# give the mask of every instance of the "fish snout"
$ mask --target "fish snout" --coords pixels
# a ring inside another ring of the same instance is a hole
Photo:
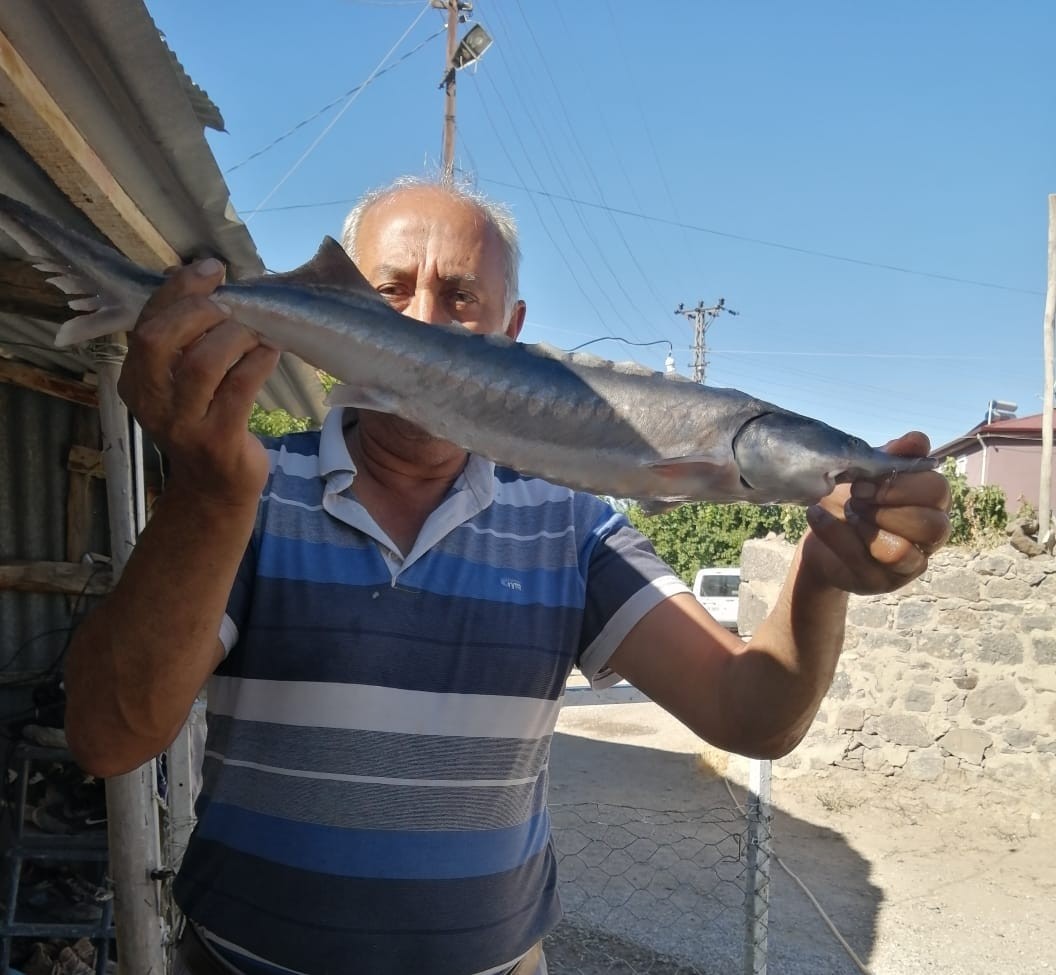
[[[792,413],[772,412],[749,419],[735,435],[733,446],[734,454],[748,498],[758,503],[788,503],[813,504],[830,493],[837,484],[863,479],[877,479],[897,473],[932,469],[935,462],[927,458],[912,458],[888,454],[874,448],[864,441],[818,421]]]

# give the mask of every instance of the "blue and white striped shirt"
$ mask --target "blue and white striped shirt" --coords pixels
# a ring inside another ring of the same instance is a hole
[[[554,926],[560,916],[546,799],[550,741],[571,667],[577,666],[599,687],[617,680],[606,663],[625,635],[656,603],[685,588],[620,514],[599,499],[514,473],[474,456],[404,558],[353,495],[354,468],[344,440],[341,410],[334,410],[319,433],[294,434],[269,444],[273,465],[252,539],[232,593],[222,636],[230,652],[208,685],[208,738],[197,824],[176,883],[177,900],[217,952],[247,973],[480,975],[504,971]]]

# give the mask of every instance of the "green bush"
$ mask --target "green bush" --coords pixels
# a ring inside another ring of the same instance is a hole
[[[963,545],[992,543],[1002,536],[1008,520],[1004,491],[995,485],[989,485],[973,488],[968,486],[965,475],[957,473],[954,458],[946,458],[941,469],[950,486],[951,496],[950,520],[951,524],[950,543]]]
[[[785,535],[792,542],[797,542],[807,529],[806,509],[802,507],[772,505],[692,503],[683,505],[669,512],[651,517],[646,516],[637,504],[631,504],[626,510],[631,523],[652,542],[657,552],[687,584],[691,584],[697,569],[703,566],[727,566],[739,564],[743,543],[750,538],[761,538],[772,532]]]

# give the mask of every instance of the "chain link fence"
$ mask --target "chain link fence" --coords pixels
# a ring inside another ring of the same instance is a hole
[[[551,975],[766,975],[770,848],[769,763],[754,763],[748,808],[739,807],[731,793],[729,802],[685,811],[665,811],[602,803],[551,804],[554,843],[559,862],[558,878],[566,918],[547,941],[546,952]]]

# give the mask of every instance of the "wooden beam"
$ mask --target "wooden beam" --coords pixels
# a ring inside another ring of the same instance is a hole
[[[89,407],[98,407],[98,397],[95,387],[83,382],[63,377],[44,369],[9,360],[0,359],[0,381],[30,389],[54,397]]]
[[[182,263],[179,256],[136,204],[19,54],[9,39],[0,30],[0,122],[53,181],[127,257],[149,268],[160,269]]]
[[[47,283],[47,274],[39,271],[27,262],[0,257],[0,311],[61,324],[76,315],[67,305],[65,295]]]
[[[63,593],[77,595],[105,595],[112,587],[112,572],[110,566],[102,564],[88,565],[81,563],[59,562],[16,562],[0,564],[0,590],[42,593]]]

